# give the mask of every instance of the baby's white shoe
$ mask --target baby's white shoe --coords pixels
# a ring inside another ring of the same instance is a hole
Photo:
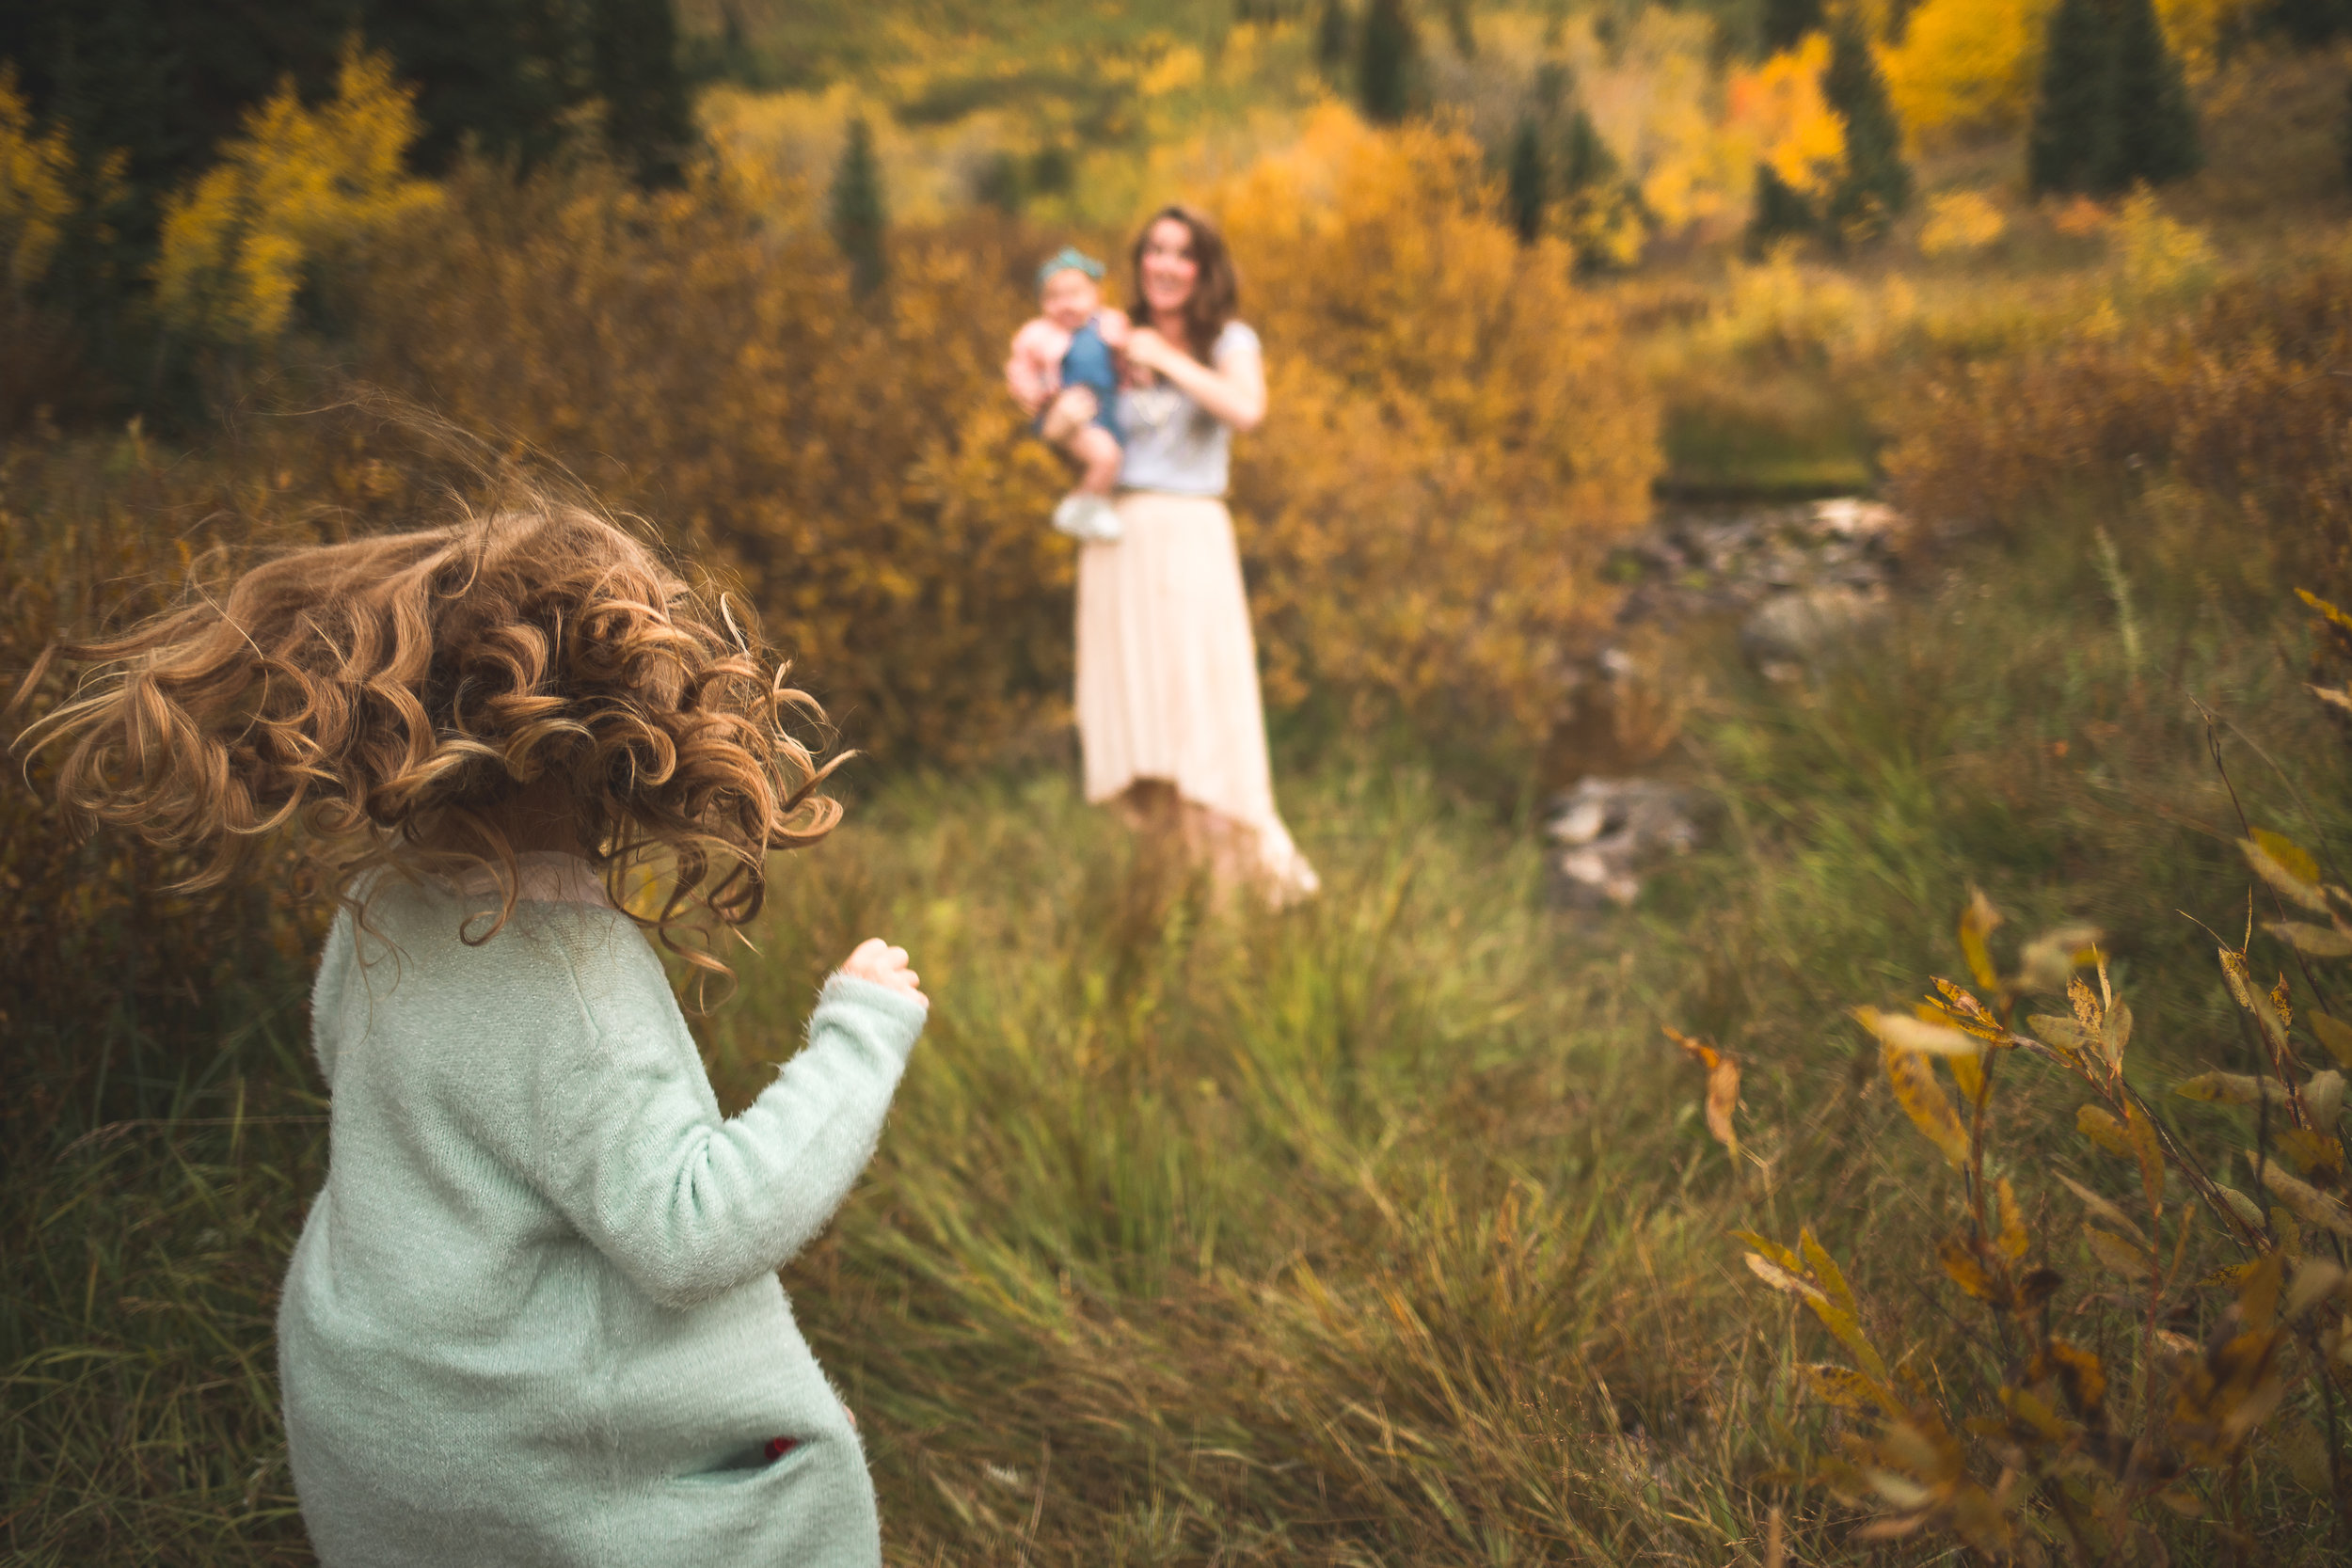
[[[1053,515],[1052,523],[1056,530],[1077,540],[1109,542],[1120,539],[1123,531],[1116,508],[1106,498],[1091,492],[1073,491],[1058,503]]]

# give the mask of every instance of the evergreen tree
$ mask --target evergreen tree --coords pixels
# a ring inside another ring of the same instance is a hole
[[[1613,152],[1598,134],[1586,111],[1579,104],[1568,117],[1559,164],[1558,215],[1552,226],[1565,235],[1576,253],[1578,271],[1586,273],[1629,265],[1636,258],[1647,229],[1638,192],[1626,178]]]
[[[2109,42],[2108,130],[2098,145],[2099,160],[2090,169],[2091,188],[2104,194],[2119,194],[2139,183],[2164,184],[2194,173],[2201,162],[2198,125],[2180,60],[2169,45],[2151,0],[2111,0]]]
[[[1510,147],[1506,166],[1506,198],[1512,225],[1522,245],[1533,245],[1543,232],[1545,212],[1549,197],[1549,173],[1540,128],[1534,115],[1521,117]]]
[[[1317,18],[1314,43],[1314,52],[1317,67],[1327,82],[1336,86],[1341,80],[1352,51],[1354,30],[1352,18],[1344,0],[1323,0]]]
[[[1474,59],[1477,54],[1477,44],[1469,0],[1445,0],[1444,15],[1451,42],[1455,53],[1464,59]]]
[[[2260,15],[2261,25],[2285,35],[2291,41],[2309,48],[2352,33],[2352,0],[2271,0]]]
[[[2102,141],[2114,131],[2109,108],[2112,78],[2107,19],[2098,0],[2058,0],[2048,23],[2040,81],[2027,141],[2028,184],[2036,195],[2089,189],[2095,170],[2107,160]]]
[[[1820,218],[1804,197],[1787,183],[1769,164],[1757,165],[1755,194],[1750,221],[1744,234],[1745,246],[1752,255],[1763,252],[1773,240],[1815,234],[1820,229]]]
[[[1901,133],[1874,55],[1859,25],[1849,16],[1832,29],[1832,55],[1823,78],[1823,97],[1843,120],[1846,145],[1844,167],[1828,199],[1825,216],[1836,237],[1860,237],[1878,233],[1909,206],[1913,192],[1912,174],[1901,154]]]
[[[679,67],[677,36],[671,0],[596,0],[590,20],[590,60],[594,93],[605,103],[605,138],[613,155],[633,170],[640,182],[648,185],[676,183],[693,134],[685,81]]]
[[[1824,0],[1764,0],[1761,22],[1761,40],[1763,53],[1769,55],[1795,47],[1807,34],[1821,30],[1825,24]]]
[[[1366,119],[1375,123],[1397,123],[1405,119],[1410,111],[1414,73],[1419,55],[1418,33],[1405,0],[1371,0],[1362,26],[1357,84],[1359,103]]]
[[[852,288],[860,297],[871,295],[885,280],[887,269],[884,246],[885,209],[880,171],[867,121],[861,116],[851,119],[844,150],[835,170],[829,193],[829,229],[850,267]]]

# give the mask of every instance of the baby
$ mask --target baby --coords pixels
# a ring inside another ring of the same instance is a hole
[[[1037,434],[1080,466],[1079,483],[1057,507],[1052,519],[1056,529],[1079,540],[1116,540],[1121,528],[1110,499],[1121,467],[1123,451],[1116,420],[1117,372],[1113,356],[1125,345],[1130,324],[1121,312],[1102,307],[1100,286],[1104,264],[1067,246],[1041,265],[1039,274],[1041,313],[1016,333],[1005,372],[1009,388],[1025,411],[1036,417]]]

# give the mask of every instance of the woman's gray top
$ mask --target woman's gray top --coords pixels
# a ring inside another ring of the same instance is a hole
[[[1229,485],[1231,430],[1181,389],[1164,382],[1152,388],[1123,388],[1118,397],[1118,421],[1124,439],[1124,458],[1119,483],[1121,487],[1189,496],[1223,497]],[[1259,356],[1260,341],[1251,328],[1236,320],[1227,324],[1213,345],[1210,363],[1222,372],[1239,356]]]

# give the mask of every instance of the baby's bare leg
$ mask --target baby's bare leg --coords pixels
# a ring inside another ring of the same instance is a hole
[[[1074,456],[1073,440],[1091,424],[1098,411],[1094,394],[1084,387],[1072,387],[1061,390],[1049,405],[1039,428],[1041,436],[1050,444]]]
[[[1118,440],[1102,425],[1089,423],[1077,432],[1070,441],[1067,450],[1084,467],[1077,488],[1083,491],[1108,496],[1114,489],[1123,463],[1123,451]]]

